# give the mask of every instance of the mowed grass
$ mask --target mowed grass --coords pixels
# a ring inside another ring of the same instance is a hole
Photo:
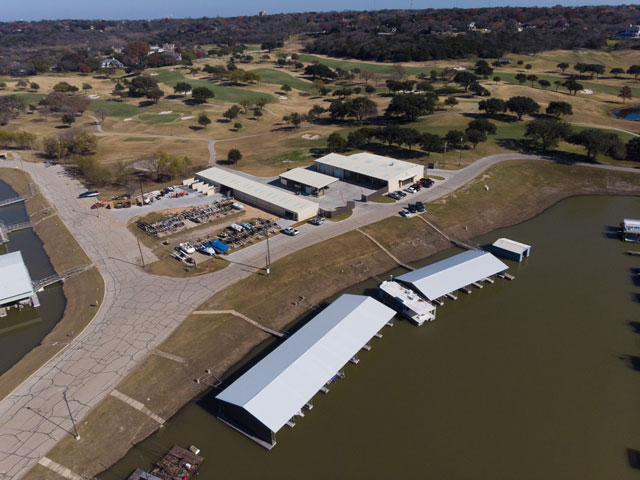
[[[395,66],[392,64],[374,63],[370,63],[355,61],[342,60],[334,58],[326,58],[318,56],[306,54],[301,54],[299,60],[305,63],[312,63],[316,61],[326,65],[334,69],[339,68],[347,70],[353,70],[354,68],[379,74],[391,74],[394,70]],[[431,70],[442,71],[443,69],[439,67],[429,65],[427,66],[419,66],[414,67],[408,66],[404,67],[407,73],[415,75],[422,73],[429,73]]]
[[[577,78],[576,81],[582,85],[585,89],[589,89],[595,92],[603,93],[617,96],[620,92],[621,87],[618,85],[613,85],[601,83],[598,83],[584,79]],[[537,75],[538,79],[547,79],[552,85],[548,89],[555,89],[554,81],[559,81],[563,82],[568,79],[568,76],[558,76],[539,74],[536,72],[527,71],[525,75],[533,74]],[[516,74],[498,71],[497,69],[491,77],[496,76],[500,77],[501,81],[517,85],[521,83],[514,78]],[[630,87],[633,95],[636,98],[640,97],[640,88],[636,87]],[[525,82],[522,86],[531,86],[531,82]],[[560,87],[559,90],[566,92],[565,87]],[[537,82],[534,82],[534,86],[538,88]]]
[[[131,137],[123,140],[125,142],[151,142],[159,140],[157,139],[159,138],[149,137]]]
[[[137,118],[143,121],[157,123],[169,123],[174,121],[180,118],[180,114],[170,113],[172,114],[160,114],[146,113],[138,116]]]
[[[157,70],[153,72],[158,74],[152,78],[170,87],[174,86],[179,82],[184,82],[188,83],[193,87],[205,87],[213,91],[215,96],[214,100],[233,103],[239,103],[244,100],[248,100],[254,103],[261,99],[265,99],[268,103],[275,102],[273,95],[242,88],[217,85],[208,81],[204,80],[186,79],[183,74],[177,71],[167,70]],[[164,92],[168,94],[171,92]]]
[[[45,94],[30,92],[26,92],[24,93],[20,93],[12,94],[22,100],[25,105],[36,104],[46,96]]]
[[[91,111],[95,112],[98,110],[105,110],[109,116],[118,117],[132,117],[143,112],[142,108],[122,102],[117,102],[97,99],[92,101],[89,107]]]
[[[312,83],[293,76],[284,71],[268,68],[258,68],[256,69],[250,70],[260,76],[260,82],[278,85],[282,85],[287,84],[293,88],[301,91],[310,92],[315,91]]]

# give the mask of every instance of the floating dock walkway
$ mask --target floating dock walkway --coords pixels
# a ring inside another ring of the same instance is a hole
[[[6,206],[18,203],[23,202],[29,198],[28,196],[18,196],[14,197],[3,200],[0,201],[0,207]]]

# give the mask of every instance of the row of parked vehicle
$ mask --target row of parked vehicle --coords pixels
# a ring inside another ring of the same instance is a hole
[[[154,223],[138,222],[137,226],[150,236],[157,237],[163,235],[174,233],[187,226],[187,221],[197,224],[206,223],[226,215],[234,211],[244,209],[242,205],[230,200],[217,201],[208,205],[195,207],[177,214],[173,214],[162,220]]]
[[[412,185],[408,187],[403,190],[399,190],[392,192],[388,193],[387,196],[395,200],[400,200],[405,197],[409,194],[413,194],[418,192],[423,188],[429,188],[435,184],[434,180],[427,178],[423,178]]]
[[[425,204],[419,201],[415,203],[409,203],[407,208],[405,208],[400,211],[400,215],[406,218],[410,218],[414,213],[422,213],[426,211]]]

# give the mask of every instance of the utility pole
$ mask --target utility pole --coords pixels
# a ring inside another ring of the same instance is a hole
[[[264,233],[266,237],[267,250],[266,253],[266,273],[267,277],[270,277],[270,249],[269,240],[268,229],[266,225],[264,228]]]
[[[142,250],[141,251],[141,246],[139,238],[137,240],[140,253],[142,262],[143,270],[146,267]]]
[[[443,165],[443,168],[446,167],[446,159],[447,145],[447,141],[445,141],[444,144]]]
[[[142,206],[144,206],[145,205],[144,200],[144,194],[143,190],[142,181],[141,177],[137,177],[139,178],[139,182],[141,193],[141,198]]]
[[[65,390],[61,393],[63,394],[63,398],[67,407],[73,426],[74,432],[74,438],[79,441],[80,437],[80,436],[77,430],[77,428],[71,411],[70,408],[66,395],[66,390]]]
[[[463,138],[461,135],[460,140],[460,150],[459,161],[459,165],[458,165],[460,168],[461,164],[462,148],[463,142]]]

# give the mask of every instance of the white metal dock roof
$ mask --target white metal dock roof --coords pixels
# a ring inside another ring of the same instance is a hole
[[[371,297],[344,294],[224,390],[216,398],[243,408],[274,433],[283,426],[380,330],[395,315],[394,311]]]
[[[374,154],[363,152],[348,156],[332,153],[320,158],[316,159],[314,163],[322,164],[354,172],[374,178],[388,181],[404,175],[408,177],[421,174],[424,170],[422,166],[416,164]]]
[[[624,229],[626,232],[635,233],[640,233],[640,220],[630,219],[624,219],[623,221]]]
[[[505,238],[498,238],[492,245],[495,247],[512,252],[518,254],[522,254],[531,248],[531,246],[509,239]]]
[[[20,251],[16,251],[4,255],[0,255],[0,305],[27,298],[34,294],[34,291],[29,273],[25,265]]]
[[[196,174],[197,178],[238,191],[281,208],[297,213],[303,218],[307,218],[317,213],[318,208],[318,204],[282,190],[256,181],[220,168],[213,167],[208,169],[201,171]],[[315,208],[315,211],[309,214],[308,213]]]
[[[411,284],[429,300],[433,300],[490,276],[504,271],[508,269],[506,265],[490,253],[480,251],[470,250],[397,277],[397,280]]]
[[[323,174],[315,171],[300,167],[299,167],[280,174],[280,178],[282,178],[318,189],[325,187],[340,180],[338,178]]]

